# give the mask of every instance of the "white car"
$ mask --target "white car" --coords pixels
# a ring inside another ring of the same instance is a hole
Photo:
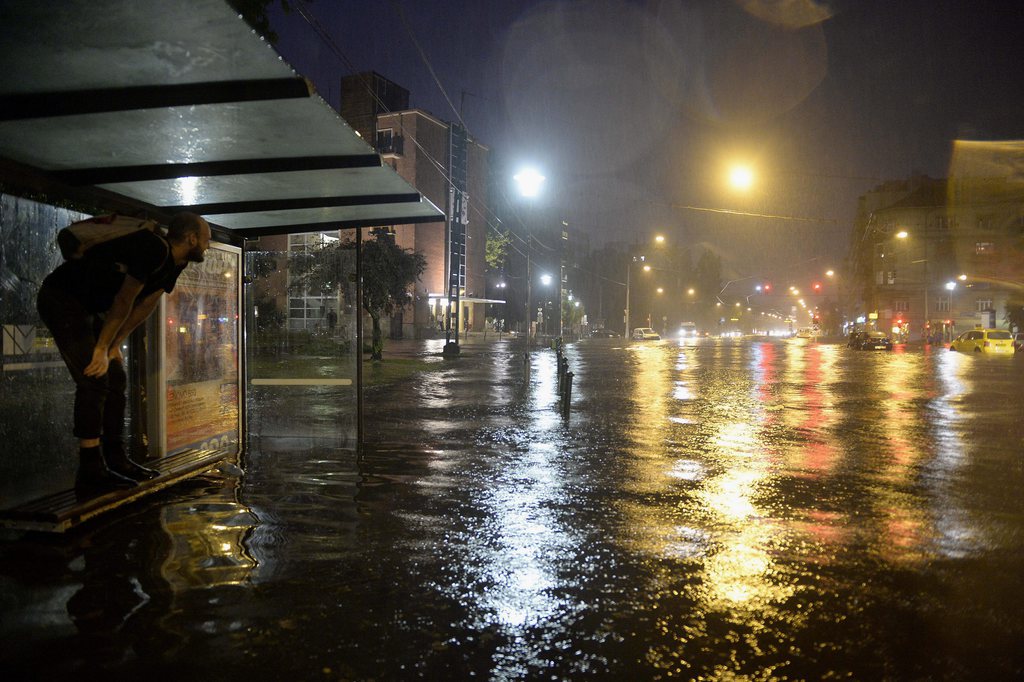
[[[632,331],[631,338],[635,340],[660,340],[660,336],[653,328],[636,328]]]

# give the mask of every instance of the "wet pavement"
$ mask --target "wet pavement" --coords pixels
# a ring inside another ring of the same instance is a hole
[[[566,349],[575,377],[572,414],[565,420],[557,410],[555,354],[536,349],[525,363],[521,342],[467,344],[464,355],[404,386],[368,391],[367,439],[383,443],[361,457],[315,440],[265,439],[246,454],[242,476],[230,470],[202,476],[62,538],[28,536],[0,544],[0,670],[39,680],[72,674],[89,679],[751,679],[1011,679],[1024,671],[1024,358],[975,357],[922,346],[880,354],[803,341],[705,340],[692,344],[611,340],[574,343]]]

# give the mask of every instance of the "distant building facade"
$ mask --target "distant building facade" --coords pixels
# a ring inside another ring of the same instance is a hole
[[[1024,285],[1024,193],[1020,184],[993,178],[968,178],[940,179],[918,177],[904,183],[887,183],[862,199],[862,205],[876,204],[864,214],[855,261],[870,268],[854,268],[869,280],[863,283],[864,322],[908,340],[927,338],[947,341],[957,334],[978,325],[1009,328],[1008,310],[1021,302]]]

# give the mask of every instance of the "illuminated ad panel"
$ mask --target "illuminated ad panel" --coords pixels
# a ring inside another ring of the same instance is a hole
[[[191,264],[182,272],[172,293],[165,297],[163,334],[165,441],[164,453],[169,455],[184,449],[237,451],[240,433],[239,347],[240,329],[239,309],[240,249],[214,243],[206,253],[204,262]]]

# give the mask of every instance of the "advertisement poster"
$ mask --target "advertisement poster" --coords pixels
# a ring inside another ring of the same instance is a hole
[[[166,455],[188,448],[207,450],[236,450],[239,440],[239,299],[240,255],[237,249],[214,244],[206,253],[204,263],[193,263],[182,272],[172,293],[166,297],[165,317]]]

